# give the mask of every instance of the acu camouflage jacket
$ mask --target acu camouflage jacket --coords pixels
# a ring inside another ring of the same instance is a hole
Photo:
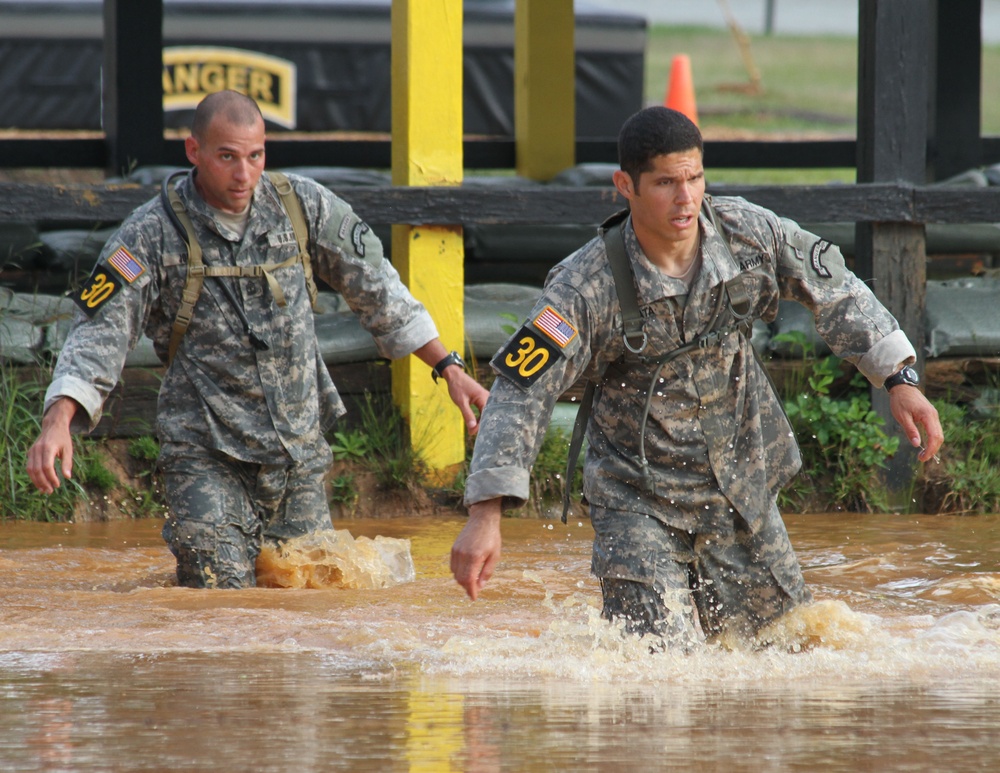
[[[706,333],[724,282],[741,274],[755,317],[771,322],[777,314],[779,299],[794,299],[814,312],[817,330],[837,355],[851,362],[876,386],[916,354],[893,318],[845,264],[839,249],[787,220],[738,198],[715,198],[713,202],[723,237],[702,212],[702,266],[688,294],[684,284],[661,273],[643,254],[629,220],[622,226],[649,343],[641,358],[625,349],[620,308],[602,238],[595,238],[552,270],[532,314],[491,362],[498,375],[483,416],[465,492],[466,505],[502,496],[507,506],[521,505],[528,497],[529,475],[557,398],[580,378],[600,379],[587,430],[584,491],[589,502],[611,509],[642,513],[671,522],[671,495],[684,485],[685,467],[710,469],[724,495],[752,527],[767,512],[774,495],[800,467],[799,451],[779,400],[752,351],[749,337],[733,332],[714,345],[679,356],[659,369],[648,362]],[[655,389],[643,443],[654,476],[651,492],[640,485],[639,431],[650,385]],[[728,255],[723,238],[728,240],[733,256]]]
[[[158,398],[157,431],[161,442],[190,443],[222,451],[235,459],[256,463],[281,463],[281,459],[304,460],[326,447],[321,434],[345,409],[318,351],[312,313],[301,264],[294,261],[273,273],[284,294],[287,305],[278,307],[264,277],[225,279],[241,301],[251,327],[269,345],[265,351],[252,348],[236,313],[215,280],[205,281],[189,327],[173,361],[164,376]],[[127,354],[145,331],[163,363],[186,277],[186,244],[156,197],[136,210],[105,245],[93,275],[79,294],[81,308],[60,354],[44,407],[62,395],[72,397],[84,407],[74,419],[73,431],[92,430],[100,419],[104,401],[117,382]],[[379,240],[346,203],[315,181],[289,174],[306,217],[313,274],[341,293],[386,358],[402,357],[438,336],[435,325],[423,306],[413,298],[383,254]],[[262,175],[252,201],[249,219],[243,239],[216,218],[195,190],[189,174],[176,188],[191,218],[207,265],[249,265],[281,262],[298,254],[293,228],[267,175]]]

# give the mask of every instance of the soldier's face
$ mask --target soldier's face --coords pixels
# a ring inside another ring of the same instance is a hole
[[[642,173],[636,183],[626,174],[620,171],[621,178],[616,180],[616,186],[629,201],[633,220],[637,233],[646,233],[660,242],[685,242],[698,239],[698,217],[705,192],[705,177],[701,152],[696,149],[655,156],[652,170]]]
[[[243,212],[250,203],[254,190],[264,169],[265,155],[265,128],[262,119],[248,126],[231,122],[221,113],[214,118],[200,141],[191,136],[186,139],[186,149],[188,158],[197,169],[195,183],[199,192],[208,204],[225,212],[237,214]]]

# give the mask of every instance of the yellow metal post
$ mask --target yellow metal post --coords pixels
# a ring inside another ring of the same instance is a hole
[[[444,186],[461,184],[463,171],[462,52],[463,0],[392,0],[392,179],[395,186]],[[396,226],[392,229],[392,259],[404,282],[435,318],[443,345],[464,354],[464,246],[461,226]],[[465,457],[465,432],[459,411],[451,402],[444,382],[433,383],[426,365],[411,357],[393,363],[393,397],[409,421],[412,445],[433,472],[445,479]]]
[[[517,0],[515,8],[515,116],[516,167],[519,176],[546,181],[575,163],[575,80],[574,17],[573,0]]]

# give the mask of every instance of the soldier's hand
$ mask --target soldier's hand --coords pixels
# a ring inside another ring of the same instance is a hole
[[[33,484],[43,493],[50,494],[60,486],[60,479],[55,467],[56,460],[60,460],[62,476],[68,479],[72,477],[73,448],[70,424],[78,405],[75,401],[69,398],[63,398],[53,403],[43,418],[40,435],[28,451],[26,469]]]
[[[461,368],[454,367],[445,369],[444,377],[447,382],[450,397],[460,410],[469,433],[473,435],[477,433],[479,426],[478,415],[471,409],[474,405],[481,415],[489,395],[487,390]]]
[[[479,593],[491,577],[501,554],[501,535],[500,530],[501,508],[500,498],[474,504],[470,508],[469,520],[456,539],[452,548],[450,567],[456,581],[463,587],[470,598],[475,602]]]
[[[922,449],[917,459],[924,462],[934,459],[943,442],[944,438],[938,412],[917,387],[903,384],[890,389],[890,410],[912,445]],[[926,444],[921,439],[920,427],[926,436]]]

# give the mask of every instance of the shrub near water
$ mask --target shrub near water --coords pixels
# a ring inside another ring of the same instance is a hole
[[[0,482],[0,517],[6,519],[57,521],[68,520],[78,498],[87,496],[77,480],[64,481],[62,486],[52,495],[46,496],[36,490],[26,472],[26,452],[40,432],[40,420],[45,388],[36,381],[26,381],[18,378],[17,370],[0,363],[0,404],[2,411],[0,419],[0,458],[3,464],[3,476]]]

